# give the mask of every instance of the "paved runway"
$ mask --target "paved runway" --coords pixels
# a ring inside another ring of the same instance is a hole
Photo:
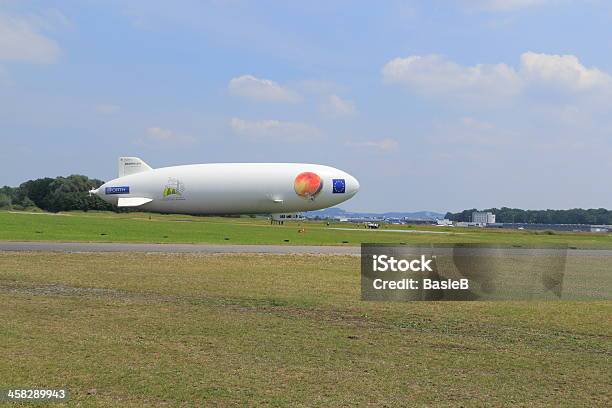
[[[149,252],[170,253],[199,253],[210,254],[233,253],[286,254],[320,254],[343,255],[360,255],[360,246],[317,246],[303,245],[299,246],[289,245],[262,245],[176,244],[126,243],[46,242],[42,241],[30,242],[0,241],[0,251],[36,251],[59,252],[140,252],[145,253]],[[492,254],[509,256],[514,255],[545,255],[560,254],[558,249],[545,249],[511,248],[497,249],[484,249]],[[569,249],[566,256],[612,256],[612,250]],[[470,251],[483,251],[465,248],[462,252],[467,255]]]
[[[176,253],[252,253],[275,254],[325,254],[360,255],[360,247],[356,246],[302,246],[280,245],[248,245],[188,244],[159,244],[137,243],[85,243],[63,242],[24,242],[0,241],[0,251],[41,251],[64,252],[149,252]]]

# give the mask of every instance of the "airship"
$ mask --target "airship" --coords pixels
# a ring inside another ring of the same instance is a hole
[[[348,200],[358,192],[360,185],[356,178],[341,170],[326,165],[291,163],[218,163],[183,165],[159,168],[152,168],[138,157],[120,157],[118,161],[118,177],[89,192],[120,208],[137,208],[144,211],[164,213],[224,215],[241,214],[272,214],[272,219],[279,220],[298,218],[301,212],[321,209],[333,206]]]

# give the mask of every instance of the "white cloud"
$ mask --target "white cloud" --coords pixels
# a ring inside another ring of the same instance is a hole
[[[612,90],[612,76],[595,68],[586,68],[574,55],[557,55],[526,52],[520,58],[520,68],[517,70],[507,64],[480,64],[472,66],[464,66],[437,55],[415,56],[394,59],[385,64],[382,71],[383,79],[387,84],[400,84],[415,92],[428,96],[456,96],[464,98],[487,100],[500,99],[512,97],[532,87],[545,88],[555,91],[565,91]]]
[[[411,56],[404,58],[396,58],[385,64],[382,71],[384,82],[391,84],[401,84],[419,93],[426,95],[445,95],[490,97],[510,96],[520,92],[521,82],[516,70],[505,64],[480,64],[472,66],[463,66],[437,55],[428,55],[424,56]]]
[[[292,142],[308,141],[314,138],[319,138],[321,134],[320,130],[308,124],[297,122],[286,122],[275,120],[270,120],[250,121],[237,118],[232,118],[230,122],[230,127],[235,134],[249,138],[253,140],[278,140]]]
[[[388,138],[382,138],[384,139],[355,142],[347,142],[347,145],[357,147],[365,148],[374,149],[382,151],[391,151],[396,150],[399,146],[399,142],[394,139]]]
[[[351,116],[356,114],[356,108],[354,102],[349,100],[345,100],[334,94],[331,94],[327,99],[321,106],[321,111],[325,114],[329,116]]]
[[[138,140],[138,143],[146,146],[159,145],[189,145],[195,143],[196,139],[191,136],[180,134],[172,130],[156,127],[151,127],[146,130],[145,136]]]
[[[573,55],[562,55],[540,54],[532,52],[527,52],[521,55],[521,75],[525,80],[555,87],[576,91],[582,91],[586,90],[608,88],[612,87],[612,77],[608,74],[596,68],[587,68]]]
[[[550,0],[461,0],[467,8],[494,11],[511,11],[533,7],[542,5],[546,3],[550,3]]]
[[[273,102],[296,102],[300,100],[299,95],[289,89],[284,87],[273,81],[266,79],[257,78],[251,75],[245,75],[231,79],[228,86],[229,90],[232,94],[254,100]]]
[[[60,49],[56,42],[39,33],[38,26],[33,20],[4,14],[0,14],[0,60],[15,61],[25,61],[37,63],[52,63],[56,61],[60,53]]]
[[[121,108],[117,105],[111,104],[98,104],[95,109],[97,113],[104,114],[113,114],[119,111],[120,109]]]

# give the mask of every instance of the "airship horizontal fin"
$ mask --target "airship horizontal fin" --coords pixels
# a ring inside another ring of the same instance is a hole
[[[117,206],[120,207],[137,207],[143,205],[152,201],[153,200],[149,198],[139,197],[120,197],[118,200]]]
[[[118,177],[121,177],[129,175],[152,170],[152,168],[141,159],[137,157],[120,157],[118,160]]]

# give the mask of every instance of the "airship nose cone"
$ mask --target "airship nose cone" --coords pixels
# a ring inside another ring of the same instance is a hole
[[[347,182],[347,193],[351,195],[354,195],[359,191],[360,185],[358,181],[354,176],[348,175]]]
[[[107,195],[106,192],[106,188],[108,185],[108,183],[106,183],[94,190],[90,190],[90,195],[93,193],[103,200],[103,201],[110,202],[112,196]]]

